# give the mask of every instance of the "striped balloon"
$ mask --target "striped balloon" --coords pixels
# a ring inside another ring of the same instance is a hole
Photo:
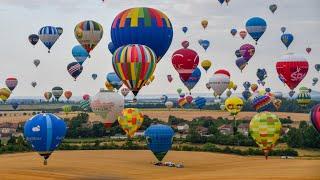
[[[246,29],[249,34],[256,42],[257,45],[257,42],[267,29],[267,25],[265,20],[259,17],[254,17],[250,19],[246,22]]]
[[[48,53],[50,53],[50,50],[55,43],[59,37],[60,36],[56,27],[50,26],[45,26],[40,29],[38,33],[39,37],[39,38],[42,42],[48,49]]]
[[[252,101],[253,108],[258,112],[267,111],[269,111],[272,107],[273,106],[271,97],[266,95],[259,95],[255,97]]]
[[[69,73],[74,79],[76,82],[77,77],[81,74],[83,70],[83,66],[82,66],[77,62],[73,62],[71,63],[67,66],[67,70]]]
[[[304,87],[300,87],[302,88],[299,88],[299,93],[296,100],[297,100],[298,104],[303,107],[306,107],[311,101],[310,91],[309,88]]]
[[[319,134],[320,132],[320,104],[315,105],[311,110],[310,113],[310,119],[313,125],[318,132]]]
[[[8,88],[9,89],[11,90],[9,91],[13,91],[16,87],[18,83],[18,80],[16,78],[12,77],[8,78],[7,78],[5,82],[5,83]]]
[[[84,110],[85,111],[89,110],[90,106],[90,101],[88,100],[81,100],[80,103],[80,108]]]
[[[146,46],[142,45],[138,45],[134,44],[135,45],[129,45],[118,48],[115,52],[113,56],[113,60],[112,60],[114,71],[123,82],[133,93],[136,96],[140,90],[150,78],[153,74],[156,67],[156,56],[153,50]]]
[[[63,88],[57,86],[57,87],[52,88],[52,95],[57,99],[55,100],[59,100],[59,99],[63,93],[64,92]]]
[[[77,24],[74,30],[75,37],[82,46],[84,48],[85,48],[88,53],[90,53],[96,46],[99,43],[103,36],[103,30],[102,26],[98,23],[94,21],[90,20],[86,20]]]
[[[10,97],[11,93],[11,91],[7,88],[1,88],[0,91],[0,100],[3,100],[1,101],[6,102],[6,100]]]

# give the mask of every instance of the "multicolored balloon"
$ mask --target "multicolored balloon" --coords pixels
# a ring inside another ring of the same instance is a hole
[[[139,109],[133,108],[127,108],[122,111],[122,115],[121,115],[118,117],[118,121],[121,127],[126,133],[130,138],[132,138],[137,130],[139,129],[143,122],[144,118],[142,114]]]
[[[74,46],[72,50],[72,54],[73,56],[80,65],[82,65],[89,56],[89,54],[86,49],[84,49],[81,45],[78,45]]]
[[[6,85],[9,90],[12,91],[15,89],[18,83],[18,80],[17,79],[13,77],[10,77],[6,79],[5,82]]]
[[[42,42],[48,49],[48,52],[49,54],[52,47],[55,43],[59,37],[59,34],[57,29],[55,28],[57,27],[49,26],[45,26],[41,28],[38,33],[39,38]]]
[[[259,17],[252,17],[254,18],[250,18],[246,23],[246,29],[249,34],[256,42],[256,45],[261,36],[263,35],[267,28],[267,24],[265,20]]]
[[[299,88],[299,93],[297,97],[297,101],[300,106],[305,107],[309,104],[310,104],[311,100],[310,91],[312,91],[308,88],[306,87],[303,87]]]
[[[225,102],[225,107],[228,112],[233,116],[235,116],[240,112],[241,112],[242,109],[244,104],[242,99],[236,96],[232,96],[232,97],[227,98]]]
[[[107,74],[106,78],[107,80],[113,87],[114,88],[118,90],[122,87],[123,83],[116,73],[115,72],[111,72]]]
[[[271,97],[267,95],[257,95],[257,96],[253,98],[252,103],[254,109],[258,112],[268,111],[272,109],[273,106]]]
[[[201,72],[199,68],[196,68],[193,72],[192,74],[187,81],[184,81],[180,76],[180,78],[184,85],[188,88],[189,92],[192,90],[199,81],[201,77]]]
[[[80,74],[81,74],[83,70],[83,66],[81,65],[77,62],[71,62],[69,65],[68,63],[67,70],[69,73],[74,79],[75,82],[77,78]]]
[[[320,104],[315,105],[311,110],[310,113],[310,120],[315,128],[318,132],[319,134],[320,132]]]

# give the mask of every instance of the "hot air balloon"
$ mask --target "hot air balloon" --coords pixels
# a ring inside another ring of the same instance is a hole
[[[97,80],[95,79],[99,76],[95,73],[94,72],[91,76],[93,80]]]
[[[121,114],[118,118],[118,121],[121,127],[126,133],[131,139],[133,137],[135,132],[139,129],[143,122],[144,118],[142,114],[139,109],[133,108],[127,108],[122,111],[122,116]]]
[[[236,116],[240,111],[241,113],[242,107],[243,109],[243,104],[244,104],[242,99],[236,96],[233,96],[226,99],[225,103],[225,107],[228,112],[233,116]]]
[[[287,50],[294,39],[293,35],[288,33],[285,33],[287,34],[283,34],[281,37],[281,39],[282,43],[287,47]]]
[[[198,109],[203,109],[206,104],[207,101],[206,98],[202,97],[198,97],[194,99],[194,102]]]
[[[165,105],[168,109],[170,111],[173,106],[173,102],[171,101],[167,101],[165,104]]]
[[[69,73],[74,79],[75,82],[77,78],[80,74],[81,74],[83,70],[83,66],[81,65],[77,62],[73,62],[69,64],[68,63],[67,70]]]
[[[245,38],[247,35],[247,31],[245,30],[243,30],[239,32],[240,37],[243,39],[245,39]]]
[[[211,88],[211,86],[209,82],[207,84],[206,82],[206,87],[209,91]]]
[[[203,40],[201,39],[199,40],[198,41],[199,45],[202,46],[202,44]]]
[[[93,112],[98,115],[102,118],[102,122],[106,128],[110,128],[115,121],[117,120],[118,116],[120,116],[122,111],[124,107],[124,98],[119,94],[116,92],[102,89],[93,97],[90,105]]]
[[[111,84],[107,81],[106,80],[105,85],[106,89],[110,91],[113,91],[114,89],[112,85],[113,84]]]
[[[18,80],[17,79],[13,77],[10,77],[6,79],[5,82],[5,83],[8,88],[9,89],[11,90],[9,91],[13,91],[16,87],[18,83]]]
[[[44,95],[45,99],[48,101],[51,99],[52,95],[52,93],[50,92],[45,92]]]
[[[284,81],[287,86],[293,91],[305,77],[308,71],[309,67],[308,61],[302,56],[290,53],[289,54],[282,56],[278,62],[276,64],[276,68],[280,78]]]
[[[206,29],[208,25],[208,21],[207,20],[203,20],[202,19],[201,24],[204,29]]]
[[[185,96],[187,97],[185,98],[188,104],[191,104],[193,100],[193,98],[190,94],[189,96]]]
[[[221,5],[223,4],[225,0],[218,0]]]
[[[63,112],[67,115],[72,111],[72,107],[69,105],[64,105],[62,108]]]
[[[251,91],[254,92],[256,92],[258,89],[258,85],[256,84],[251,84],[250,88],[251,86]]]
[[[31,86],[35,88],[37,86],[37,82],[33,81],[32,83],[31,81]]]
[[[309,47],[308,48],[307,46],[306,51],[309,55],[312,49]]]
[[[84,111],[88,111],[90,108],[90,101],[88,100],[81,100],[80,103],[80,108],[84,110]]]
[[[76,38],[83,48],[89,53],[95,48],[102,38],[103,34],[103,30],[102,26],[98,23],[94,21],[90,20],[85,20],[87,21],[83,21],[76,25],[75,29],[74,30],[74,34]]]
[[[55,97],[58,102],[59,100],[59,99],[63,93],[63,89],[61,87],[55,86],[57,87],[52,88],[52,95]]]
[[[109,42],[108,47],[109,50],[111,54],[114,54],[115,50],[116,52],[116,48],[113,43],[114,42]]]
[[[172,75],[167,75],[167,80],[171,83],[173,80]]]
[[[231,31],[230,32],[232,36],[235,36],[237,33],[237,29],[231,29]]]
[[[227,89],[230,82],[230,74],[227,70],[221,69],[219,71],[218,69],[210,79],[209,82],[211,86],[211,87],[217,95],[218,96],[220,97],[226,89]]]
[[[228,86],[227,89],[230,90],[233,88],[234,84],[234,82],[232,81],[230,81]]]
[[[40,29],[38,34],[39,36],[39,38],[42,42],[48,49],[48,52],[49,54],[52,47],[55,43],[56,41],[59,37],[58,31],[55,27],[51,26],[45,26]]]
[[[203,40],[201,44],[201,45],[205,51],[209,48],[210,44],[210,41],[206,40]]]
[[[158,160],[159,161],[161,162],[167,153],[171,148],[173,141],[174,132],[170,126],[159,124],[155,125],[152,125],[146,129],[145,133],[144,134],[146,138],[148,147],[153,153]]]
[[[26,122],[24,126],[24,135],[27,141],[31,144],[33,149],[39,153],[44,159],[44,165],[47,165],[47,160],[55,149],[59,146],[62,141],[63,140],[67,130],[65,122],[60,118],[57,116],[53,114],[47,113],[43,113],[45,114],[38,114],[27,121]]]
[[[310,91],[310,89],[305,87],[301,87],[300,89],[299,87],[299,93],[297,97],[297,101],[300,106],[305,107],[309,104],[310,104],[311,100]]]
[[[113,87],[114,88],[118,90],[122,87],[123,83],[116,73],[112,72],[111,72],[107,74],[106,78],[107,80]]]
[[[61,27],[56,27],[57,31],[60,37],[63,33],[63,28]]]
[[[149,47],[142,45],[127,45],[129,46],[124,46],[116,50],[116,52],[114,53],[112,61],[114,70],[117,75],[123,82],[133,93],[136,96],[140,90],[150,78],[153,74],[156,67],[156,56],[154,52]]]
[[[11,93],[11,91],[7,88],[1,88],[0,91],[0,100],[3,100],[1,101],[6,102],[9,97],[10,97]]]
[[[36,45],[39,40],[39,36],[35,34],[30,34],[32,35],[29,35],[28,39],[30,43],[34,46]]]
[[[247,81],[243,83],[243,88],[244,86],[245,90],[249,90],[250,86],[251,88],[251,83]]]
[[[316,64],[315,67],[316,71],[318,71],[319,73],[320,69],[320,64]]]
[[[19,103],[18,102],[14,102],[12,103],[11,104],[12,108],[15,110],[17,110],[18,106],[19,108]]]
[[[252,101],[253,108],[258,112],[268,111],[272,109],[273,106],[271,97],[267,95],[259,95],[255,97],[254,97]]]
[[[189,91],[190,92],[199,81],[201,77],[201,72],[199,68],[196,68],[193,72],[192,74],[187,81],[185,81],[181,78],[180,78],[181,80],[188,89]]]
[[[281,32],[284,33],[285,33],[286,29],[286,27],[281,27]]]
[[[64,94],[65,97],[68,101],[72,96],[72,92],[70,91],[65,91]]]
[[[181,44],[184,49],[185,47],[185,49],[189,47],[189,42],[187,41],[183,41]]]
[[[122,46],[130,44],[137,44],[144,45],[148,47],[153,50],[157,58],[156,62],[159,62],[161,58],[165,55],[171,44],[173,36],[173,28],[169,19],[164,13],[156,9],[150,8],[143,7],[139,8],[134,8],[128,9],[122,12],[116,16],[112,24],[111,31],[111,37],[112,41],[117,49]],[[135,38],[131,38],[133,33]]]
[[[236,65],[240,70],[242,73],[242,70],[246,67],[248,63],[247,60],[246,60],[242,57],[239,58],[235,61]]]
[[[225,0],[225,1],[227,5],[228,7],[228,5],[231,0]]]
[[[185,97],[181,97],[178,101],[178,105],[182,108],[188,103]]]
[[[84,94],[82,98],[84,99],[82,100],[89,100],[90,99],[90,95],[88,94]]]
[[[263,35],[267,28],[267,25],[265,20],[259,17],[252,17],[254,18],[250,18],[246,23],[246,29],[249,34],[256,42],[256,45],[262,35]]]
[[[89,54],[86,49],[84,49],[81,45],[78,45],[74,46],[72,50],[72,54],[73,56],[80,65],[82,65],[89,56]]]
[[[277,9],[277,5],[275,4],[273,4],[269,6],[270,11],[274,14],[274,13]]]
[[[310,113],[310,119],[313,125],[318,132],[319,134],[320,132],[320,104],[315,105],[311,110]]]
[[[182,27],[182,30],[185,34],[188,30],[188,27]]]
[[[33,63],[37,68],[39,66],[40,62],[40,60],[39,59],[35,59],[33,62]]]
[[[236,91],[238,86],[235,84],[234,85],[232,89],[235,91]]]
[[[172,63],[174,67],[179,74],[181,79],[185,81],[187,81],[191,75],[194,70],[195,70],[199,63],[199,58],[198,53],[190,49],[181,49],[176,51],[175,51],[172,56]]]
[[[272,101],[273,105],[276,109],[278,112],[282,104],[282,100],[278,99],[276,99]]]
[[[267,159],[269,153],[275,145],[280,136],[280,131],[282,126],[278,116],[269,112],[262,112],[264,113],[259,113],[254,116],[250,123],[249,128],[250,134],[251,136],[263,151],[265,155],[266,159]]]
[[[240,51],[240,49],[239,49],[235,51],[235,54],[237,58],[240,58],[242,55]]]
[[[245,44],[240,47],[240,52],[243,58],[248,62],[252,57],[255,53],[255,47],[253,45],[249,44]]]
[[[316,77],[315,77],[311,80],[313,81],[312,85],[314,86],[318,83],[319,79]]]
[[[203,69],[207,72],[210,68],[212,64],[210,60],[205,60],[201,62],[201,65]]]
[[[181,88],[178,88],[177,91],[178,94],[181,94],[182,90]]]
[[[130,90],[127,88],[122,88],[121,90],[121,94],[125,97],[129,94]]]
[[[267,72],[263,67],[262,69],[258,68],[257,71],[257,73],[256,74],[259,80],[257,82],[263,86],[265,85],[265,81],[264,81],[267,77]]]
[[[246,90],[242,92],[242,97],[247,101],[251,96],[252,95],[250,91],[248,90]]]

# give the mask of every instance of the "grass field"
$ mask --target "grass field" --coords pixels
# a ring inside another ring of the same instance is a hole
[[[320,160],[284,159],[279,159],[279,157],[274,157],[266,160],[262,157],[246,157],[231,155],[195,152],[179,152],[173,151],[168,153],[164,161],[171,161],[177,163],[183,163],[185,167],[181,169],[166,167],[159,167],[151,164],[155,159],[153,155],[150,151],[110,151],[61,151],[55,152],[49,160],[48,166],[43,166],[41,157],[36,153],[28,153],[5,155],[0,155],[0,175],[1,179],[34,179],[114,179],[172,179],[176,180],[181,179],[257,179],[320,179],[320,175],[319,171],[320,165]]]

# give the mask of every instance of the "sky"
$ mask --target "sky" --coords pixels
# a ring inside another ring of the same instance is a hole
[[[86,93],[93,95],[97,93],[104,85],[106,73],[113,72],[112,61],[112,56],[109,52],[107,46],[111,40],[110,33],[111,24],[115,16],[123,10],[134,7],[152,7],[164,12],[169,18],[174,28],[173,40],[169,50],[156,67],[155,79],[151,84],[140,91],[140,96],[147,94],[171,94],[176,93],[176,89],[180,87],[187,91],[180,80],[178,75],[171,63],[171,57],[174,52],[181,48],[181,42],[187,39],[190,43],[190,48],[198,52],[201,61],[205,59],[211,60],[214,66],[206,73],[202,68],[202,76],[200,81],[192,91],[196,93],[207,93],[206,84],[214,71],[223,68],[230,71],[232,80],[238,85],[238,93],[243,91],[242,83],[246,81],[257,82],[256,72],[258,68],[265,68],[269,74],[265,85],[275,91],[289,92],[278,79],[275,64],[282,55],[292,52],[304,55],[309,62],[309,71],[307,77],[301,82],[300,86],[312,87],[314,90],[320,90],[320,82],[316,87],[311,85],[313,76],[320,78],[320,73],[316,72],[314,65],[320,62],[320,40],[318,33],[320,26],[320,0],[314,0],[303,1],[297,0],[231,0],[228,6],[222,5],[216,0],[107,0],[103,3],[99,0],[30,0],[26,1],[20,0],[0,0],[0,7],[1,40],[0,49],[0,87],[5,87],[5,78],[13,76],[19,80],[18,86],[14,91],[14,96],[41,96],[46,91],[50,91],[55,86],[60,86],[65,90],[71,90],[75,96],[81,96]],[[66,68],[69,63],[75,61],[71,53],[72,47],[78,44],[73,32],[75,25],[84,20],[93,20],[101,24],[104,29],[104,34],[102,39],[95,49],[91,52],[91,58],[84,63],[84,70],[76,82],[68,73]],[[267,21],[268,28],[256,47],[256,53],[242,73],[236,66],[234,51],[243,44],[248,43],[254,44],[253,38],[247,36],[244,41],[238,36],[232,37],[229,30],[235,27],[239,31],[245,28],[245,24],[248,19],[255,16],[262,17]],[[63,27],[64,32],[52,48],[52,52],[48,54],[44,45],[39,41],[35,48],[28,42],[28,36],[33,33],[38,33],[39,29],[47,25]],[[292,33],[295,38],[288,51],[280,40],[282,26],[286,27],[288,32]],[[198,43],[198,39],[208,39],[212,44],[205,53]],[[269,5],[274,3],[278,5],[278,9],[273,15],[269,10]],[[209,22],[207,29],[203,30],[200,22],[206,18]],[[33,59],[40,59],[41,63],[37,69],[33,64]],[[167,82],[167,74],[172,75],[175,80],[171,83]],[[182,26],[186,26],[190,29],[186,35],[181,30]],[[91,79],[91,73],[97,73],[98,77],[95,81]],[[305,50],[309,46],[313,49],[309,56]],[[38,85],[35,89],[31,85],[31,81],[36,81]]]

